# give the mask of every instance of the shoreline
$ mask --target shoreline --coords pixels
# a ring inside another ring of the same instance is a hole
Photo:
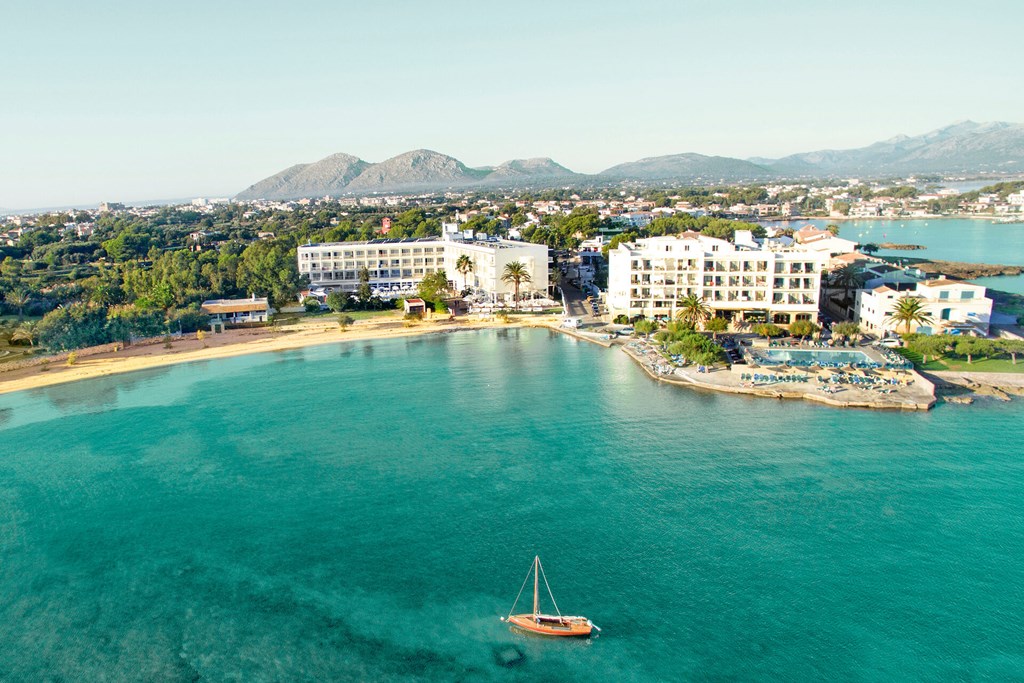
[[[369,341],[404,338],[461,331],[520,328],[542,328],[605,348],[619,347],[653,380],[685,388],[759,398],[798,399],[833,407],[908,411],[927,411],[939,402],[969,404],[978,396],[1008,401],[1014,396],[1024,397],[1024,375],[984,377],[984,373],[915,373],[922,384],[932,386],[931,396],[914,399],[895,400],[869,395],[851,395],[848,400],[807,390],[798,391],[796,386],[732,386],[727,383],[702,381],[689,373],[668,377],[656,372],[622,340],[610,340],[594,334],[562,328],[556,316],[513,318],[507,323],[494,318],[430,321],[408,325],[404,320],[393,318],[358,322],[343,332],[335,325],[322,320],[305,321],[291,329],[237,330],[199,340],[192,336],[174,341],[170,350],[160,343],[131,346],[117,352],[101,348],[70,366],[56,360],[0,373],[0,395],[185,363],[224,359],[266,352],[284,351],[348,341]],[[720,368],[709,374],[709,378],[730,371]]]
[[[869,393],[845,400],[828,395],[821,395],[813,392],[814,385],[805,385],[803,391],[796,391],[797,385],[785,390],[781,388],[760,388],[699,381],[689,373],[671,377],[667,377],[653,370],[641,355],[627,346],[622,347],[623,351],[653,379],[667,384],[722,393],[751,396],[756,398],[795,399],[802,400],[838,408],[853,408],[909,412],[928,411],[937,403],[933,384],[918,373],[915,381],[920,381],[922,386],[931,385],[932,389],[924,400],[914,400],[909,397],[905,400],[876,398]],[[717,369],[708,374],[712,376],[718,373],[728,373],[728,370]],[[865,392],[868,390],[859,390],[847,389],[851,391]]]
[[[996,222],[997,219],[1006,217],[1006,215],[950,214],[938,214],[936,215],[898,216],[894,217],[882,216],[800,216],[788,218],[776,218],[772,217],[762,219],[763,222],[823,221],[831,223],[863,221],[889,221],[893,222],[902,221],[956,220],[975,220],[987,222],[996,225],[1011,225],[1024,223],[1024,215],[1021,215],[1021,220],[1017,222],[1010,222],[1002,223]]]
[[[314,319],[286,329],[234,330],[220,334],[209,334],[204,340],[197,340],[194,334],[174,341],[169,349],[160,343],[125,347],[119,351],[100,350],[86,355],[70,366],[58,359],[51,361],[41,360],[40,364],[0,372],[0,395],[35,389],[84,380],[191,362],[216,360],[272,351],[282,351],[347,341],[367,341],[418,336],[457,331],[527,327],[555,328],[550,316],[513,319],[506,323],[493,318],[429,321],[407,325],[404,320],[391,317],[380,320],[358,321],[342,333],[334,322]]]

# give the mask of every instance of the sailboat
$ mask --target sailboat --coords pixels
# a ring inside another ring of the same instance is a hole
[[[536,555],[534,561],[508,616],[500,618],[516,628],[532,633],[550,636],[573,637],[589,637],[593,630],[602,630],[584,616],[563,616],[558,609],[539,558]],[[533,612],[526,614],[512,614],[532,573],[534,579]],[[539,578],[544,577],[545,585],[556,611],[556,615],[544,614],[539,611]]]

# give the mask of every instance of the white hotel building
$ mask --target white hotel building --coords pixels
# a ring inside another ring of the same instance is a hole
[[[921,303],[925,313],[931,318],[931,322],[924,325],[912,324],[912,331],[933,334],[949,333],[955,330],[962,332],[972,332],[980,336],[988,335],[994,300],[985,296],[987,291],[984,286],[941,278],[930,280],[922,280],[912,284],[886,283],[857,291],[855,319],[866,333],[905,332],[903,324],[896,325],[891,317],[899,299],[905,296],[917,298]]]
[[[709,308],[725,318],[755,322],[767,321],[785,325],[800,319],[817,320],[822,269],[829,257],[828,253],[805,250],[797,247],[737,245],[724,240],[688,232],[679,235],[648,238],[621,244],[609,253],[608,308],[612,315],[624,314],[630,317],[667,318],[677,314],[679,301],[692,294],[702,297]]]
[[[546,293],[548,284],[548,250],[546,245],[490,238],[477,239],[457,232],[444,238],[392,239],[300,245],[297,250],[299,274],[308,276],[312,286],[354,292],[359,284],[359,271],[365,267],[369,272],[371,286],[376,289],[410,290],[415,288],[425,275],[443,269],[455,290],[468,288],[487,294],[494,300],[514,294],[514,286],[501,280],[506,265],[515,261],[523,262],[532,280],[519,286],[521,295],[537,291]],[[468,255],[475,267],[465,277],[456,270],[456,262],[461,255]]]

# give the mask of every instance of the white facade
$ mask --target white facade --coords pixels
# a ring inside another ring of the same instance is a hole
[[[415,289],[425,275],[444,269],[450,282],[458,291],[468,286],[495,296],[513,292],[513,286],[500,280],[506,265],[514,261],[522,261],[530,275],[532,282],[520,284],[520,294],[537,290],[546,292],[548,281],[548,255],[546,246],[505,240],[466,240],[426,238],[363,241],[300,245],[297,250],[299,273],[309,277],[311,286],[355,291],[359,284],[359,273],[364,266],[369,272],[372,288],[407,290]],[[465,277],[456,270],[456,262],[462,254],[468,255],[475,266]]]
[[[898,330],[890,318],[897,302],[902,296],[912,296],[922,301],[924,311],[933,321],[922,326],[912,325],[911,331],[916,331],[921,327],[928,333],[942,333],[951,329],[973,328],[984,335],[988,333],[993,304],[993,300],[986,297],[986,287],[965,282],[940,279],[921,281],[899,290],[883,284],[870,289],[859,290],[856,299],[855,319],[865,332],[879,334],[889,331],[905,331],[901,323]]]
[[[672,317],[678,310],[679,301],[692,294],[702,297],[709,309],[743,320],[766,320],[785,325],[800,319],[817,320],[818,314],[821,272],[828,255],[794,248],[757,249],[736,245],[727,241],[690,232],[681,235],[656,237],[638,240],[635,244],[621,244],[609,254],[608,307],[613,315]]]
[[[461,240],[452,239],[444,241],[444,269],[457,290],[472,289],[499,297],[514,294],[514,285],[501,279],[507,264],[517,261],[523,264],[530,276],[530,283],[520,283],[520,294],[535,292],[547,293],[548,281],[548,250],[547,245],[507,240]],[[473,264],[473,270],[465,275],[457,272],[456,263],[461,255],[467,255]]]

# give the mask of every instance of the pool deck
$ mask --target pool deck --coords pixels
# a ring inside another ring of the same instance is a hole
[[[930,381],[912,370],[873,370],[877,376],[902,380],[903,384],[887,388],[890,393],[881,393],[879,389],[848,384],[824,385],[817,381],[816,376],[828,377],[845,371],[836,369],[818,370],[807,368],[781,369],[777,367],[758,368],[738,366],[733,370],[717,369],[701,373],[696,366],[690,365],[683,367],[672,366],[660,353],[654,344],[645,340],[634,340],[621,348],[653,378],[661,382],[721,392],[779,399],[801,399],[835,407],[898,410],[928,410],[936,404],[935,387]],[[780,375],[810,375],[810,381],[805,383],[774,382],[752,382],[741,379],[741,373],[749,373]],[[826,388],[836,392],[827,394]]]

